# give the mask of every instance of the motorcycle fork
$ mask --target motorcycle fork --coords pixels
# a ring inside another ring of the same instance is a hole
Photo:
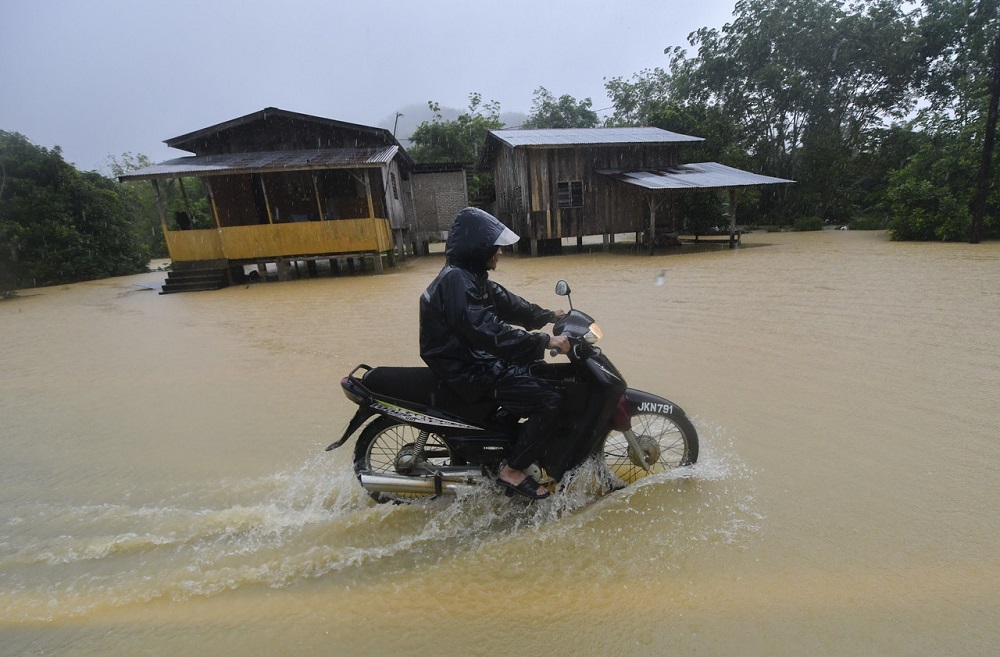
[[[642,446],[631,426],[631,415],[629,411],[629,402],[623,393],[614,412],[613,421],[613,426],[622,433],[628,444],[628,454],[633,463],[643,468],[645,472],[650,473],[653,464],[649,462],[649,455]]]
[[[635,433],[630,428],[622,432],[629,446],[628,451],[629,456],[633,463],[640,466],[648,473],[651,471],[652,463],[649,463],[649,456],[641,445]]]

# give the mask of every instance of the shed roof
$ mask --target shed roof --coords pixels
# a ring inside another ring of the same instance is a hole
[[[697,189],[726,188],[791,183],[795,181],[752,173],[714,162],[701,162],[681,165],[667,169],[645,170],[600,169],[595,172],[625,183],[651,190],[672,189]]]
[[[631,128],[548,129],[526,130],[519,129],[503,130],[491,130],[490,134],[512,147],[543,147],[589,145],[613,145],[647,143],[687,143],[704,141],[703,138],[686,135],[652,127],[629,127]]]
[[[128,173],[119,177],[120,181],[184,177],[193,177],[283,171],[376,167],[390,163],[400,150],[399,146],[389,146],[382,148],[321,149],[292,151],[275,151],[195,156],[173,159]]]
[[[347,130],[379,138],[387,144],[399,145],[392,133],[386,129],[319,117],[271,107],[166,140],[164,143],[173,148],[195,152],[195,146],[199,140],[266,122],[270,119],[282,119],[303,124],[310,124],[332,130]]]

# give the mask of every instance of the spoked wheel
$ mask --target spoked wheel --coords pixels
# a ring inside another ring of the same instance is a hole
[[[642,454],[632,454],[626,437],[619,431],[612,430],[606,438],[604,446],[604,458],[609,470],[626,484],[632,483],[646,476],[693,464],[697,461],[699,446],[697,432],[686,416],[651,413],[638,413],[631,416],[632,430],[636,435]],[[652,464],[648,473],[642,466],[641,457]]]
[[[417,455],[417,446],[420,434],[417,428],[387,417],[381,417],[372,422],[363,430],[356,443],[354,454],[354,473],[360,478],[361,473],[380,474],[406,474],[413,469],[425,466],[443,466],[452,464],[452,456],[449,447],[433,434],[428,436],[421,454]],[[369,495],[378,502],[404,501],[427,496],[421,493],[393,493],[369,491]]]

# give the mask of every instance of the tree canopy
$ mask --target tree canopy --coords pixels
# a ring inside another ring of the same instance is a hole
[[[534,92],[532,111],[521,127],[526,129],[594,128],[600,125],[600,118],[592,109],[592,101],[589,97],[579,102],[571,95],[565,94],[557,99],[544,87],[538,87]]]
[[[499,116],[501,106],[495,101],[484,103],[480,93],[470,93],[468,110],[453,120],[444,120],[439,103],[429,100],[428,105],[435,117],[432,121],[426,121],[420,124],[410,137],[412,147],[408,150],[416,162],[456,162],[473,164],[478,162],[480,151],[490,130],[504,128]]]
[[[59,147],[50,150],[37,146],[18,133],[0,131],[0,291],[7,294],[22,287],[54,284],[136,273],[145,270],[149,254],[138,239],[120,194],[118,183],[95,172],[81,172],[64,161]]]
[[[761,191],[757,213],[778,223],[793,223],[797,217],[814,216],[829,222],[853,222],[889,227],[898,238],[963,239],[968,237],[977,170],[981,171],[979,187],[994,190],[981,202],[987,235],[998,234],[996,176],[987,169],[996,156],[983,150],[989,143],[990,101],[1000,83],[991,83],[1000,59],[998,0],[925,0],[919,5],[898,0],[739,0],[732,21],[720,29],[702,28],[689,37],[692,54],[678,47],[666,49],[667,67],[640,71],[630,79],[614,78],[605,83],[616,110],[609,121],[619,125],[653,125],[707,137],[702,149],[728,163],[797,181],[796,185]],[[924,230],[909,230],[911,211],[906,202],[924,198]],[[941,201],[948,200],[931,213],[931,197]],[[935,161],[933,151],[948,155]],[[924,195],[911,196],[918,187]]]

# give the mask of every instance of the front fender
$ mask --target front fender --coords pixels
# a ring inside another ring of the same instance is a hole
[[[673,402],[665,398],[640,390],[629,388],[623,393],[615,412],[613,422],[615,428],[621,432],[631,427],[630,417],[638,413],[653,413],[671,416],[679,416],[686,417],[684,410]]]

